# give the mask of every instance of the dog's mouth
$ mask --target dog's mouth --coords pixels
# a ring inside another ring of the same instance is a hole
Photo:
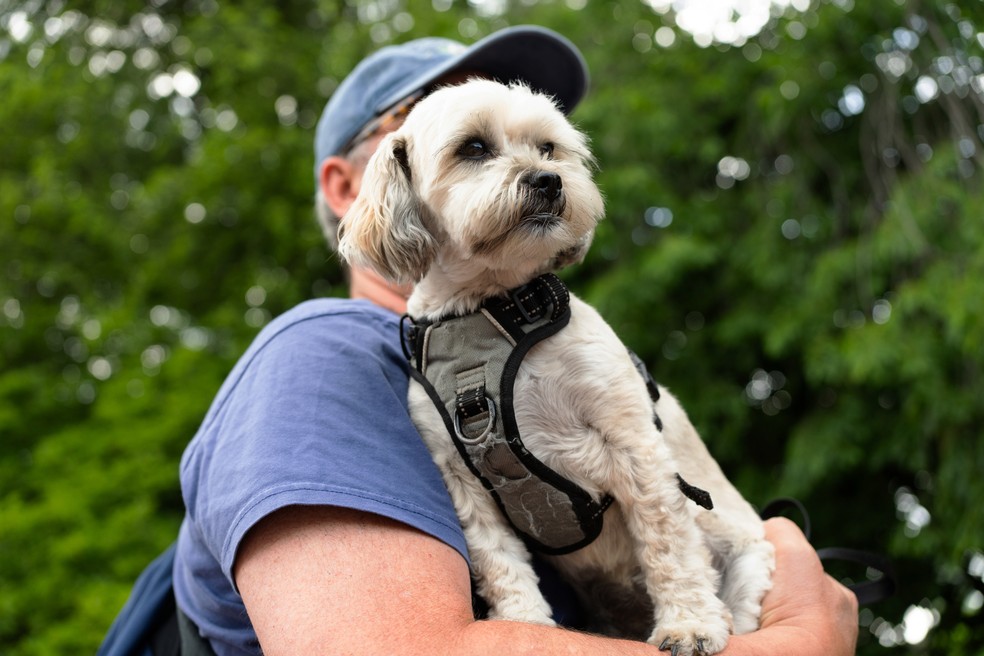
[[[511,220],[506,228],[491,236],[476,243],[472,250],[474,254],[486,255],[496,252],[511,238],[518,238],[529,244],[537,243],[543,238],[548,238],[553,231],[565,221],[561,215],[547,211],[533,211],[527,210]]]
[[[563,218],[557,214],[548,212],[537,212],[535,213],[526,215],[521,218],[520,225],[527,227],[539,229],[549,228],[563,221]]]
[[[508,221],[499,232],[477,242],[472,249],[473,253],[485,255],[496,251],[511,237],[517,237],[527,241],[550,237],[555,230],[567,222],[564,216],[567,203],[561,198],[558,202],[549,203],[539,202],[526,203],[519,207],[515,213],[510,215]]]
[[[557,198],[551,201],[534,197],[524,204],[518,224],[521,228],[530,229],[542,232],[558,225],[564,222],[563,214],[566,208],[566,200],[562,194]]]

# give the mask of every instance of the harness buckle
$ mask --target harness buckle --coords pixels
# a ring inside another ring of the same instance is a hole
[[[537,302],[537,289],[531,287],[534,283],[528,283],[510,291],[509,295],[523,319],[526,323],[531,324],[535,323],[542,315],[543,306]],[[533,307],[528,310],[525,304],[526,301],[533,301]]]

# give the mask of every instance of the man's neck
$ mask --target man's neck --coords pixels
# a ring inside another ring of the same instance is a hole
[[[412,290],[410,285],[402,286],[389,282],[371,270],[357,267],[353,267],[350,272],[350,298],[365,299],[401,315],[406,312],[406,301]]]

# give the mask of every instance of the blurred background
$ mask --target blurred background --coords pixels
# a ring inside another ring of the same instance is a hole
[[[757,507],[780,495],[800,498],[812,514],[815,546],[849,546],[892,555],[901,581],[897,597],[861,610],[860,654],[984,654],[984,192],[984,6],[981,2],[813,0],[298,0],[0,1],[0,655],[92,654],[144,565],[174,539],[182,514],[177,462],[227,372],[258,330],[275,315],[309,297],[346,294],[339,262],[324,246],[313,216],[313,131],[321,109],[339,82],[363,55],[380,45],[433,34],[471,41],[509,24],[534,23],[554,28],[580,46],[592,71],[591,92],[572,117],[593,139],[609,213],[585,264],[564,274],[574,290],[597,306],[660,381],[674,390],[729,475]],[[861,569],[837,574],[857,581],[873,575]]]

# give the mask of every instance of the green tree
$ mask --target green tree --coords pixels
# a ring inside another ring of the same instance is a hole
[[[0,0],[0,494],[0,642],[10,654],[92,653],[142,567],[174,538],[183,512],[176,474],[180,456],[227,371],[265,321],[307,297],[345,294],[343,275],[312,220],[312,136],[323,103],[355,62],[379,44],[435,33],[469,41],[508,24],[538,23],[562,32],[582,48],[592,71],[592,91],[573,118],[592,136],[609,213],[585,264],[565,274],[575,289],[599,308],[660,380],[676,392],[727,471],[754,503],[795,494],[811,509],[817,546],[839,544],[892,554],[904,585],[895,599],[862,611],[861,653],[981,654],[984,547],[982,404],[984,243],[981,179],[984,13],[978,3],[825,1],[773,10],[755,35],[687,33],[688,17],[662,2],[434,2],[424,9],[406,0],[62,2]]]

